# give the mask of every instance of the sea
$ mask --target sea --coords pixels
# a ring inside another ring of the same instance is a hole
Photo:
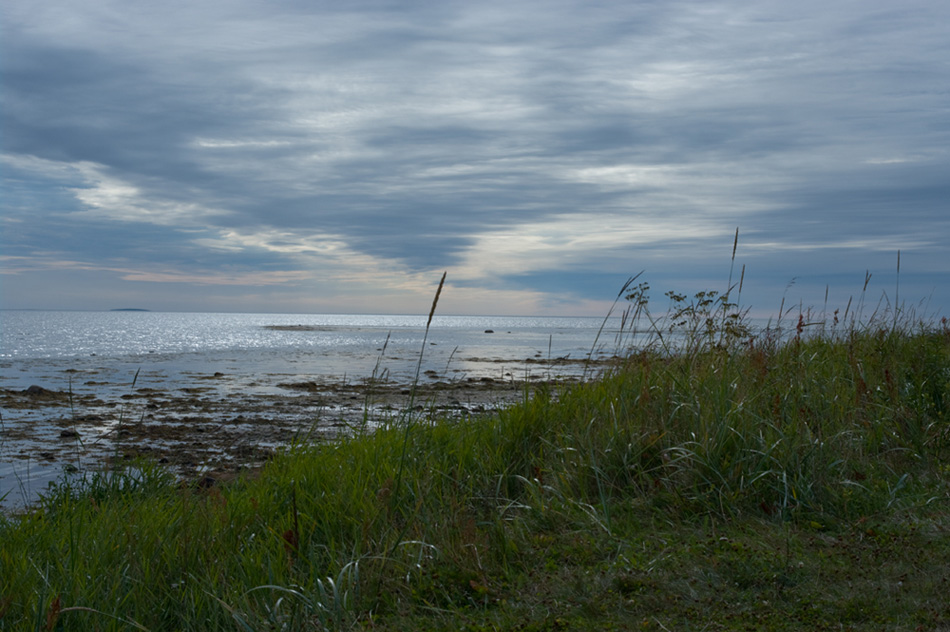
[[[520,379],[579,377],[590,369],[583,360],[619,352],[619,319],[580,317],[434,316],[429,324],[425,315],[173,313],[126,310],[105,312],[0,310],[0,389],[19,392],[32,387],[77,394],[92,393],[105,399],[120,397],[134,387],[182,388],[207,375],[225,374],[233,378],[214,383],[224,397],[229,389],[262,393],[279,391],[282,381],[329,378],[358,381],[374,376],[408,384],[419,374],[455,379],[467,378]],[[31,459],[8,430],[30,413],[29,423],[43,422],[35,413],[0,409],[0,498],[15,496],[31,499],[34,489],[62,474],[62,466]]]
[[[605,318],[478,316],[434,316],[427,330],[427,316],[417,315],[174,313],[135,311],[92,312],[0,310],[0,388],[15,389],[37,384],[48,388],[65,389],[76,372],[103,370],[132,373],[143,368],[164,370],[169,380],[188,379],[189,374],[230,370],[257,375],[272,373],[323,376],[363,376],[385,368],[394,379],[411,379],[422,355],[423,370],[462,372],[478,377],[502,371],[517,371],[527,358],[585,358],[589,355],[609,352],[617,330],[605,326]]]

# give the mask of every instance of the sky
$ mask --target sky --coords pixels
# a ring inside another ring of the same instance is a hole
[[[849,299],[936,316],[950,311],[950,7],[945,0],[778,1],[656,0],[349,1],[305,0],[4,0],[0,8],[0,303],[3,309],[146,309],[170,311],[326,313],[427,313],[442,273],[447,274],[437,311],[444,314],[605,315],[630,276],[649,283],[653,310],[665,308],[665,292],[727,291],[755,316],[775,316],[783,306],[844,310]]]

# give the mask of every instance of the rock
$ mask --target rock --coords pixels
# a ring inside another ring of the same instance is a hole
[[[491,334],[496,333],[493,331],[495,330],[487,329],[483,332],[487,334]]]
[[[62,403],[68,401],[71,394],[47,389],[38,385],[32,385],[27,388],[18,392],[19,395],[24,396],[34,401],[46,403]]]
[[[198,488],[207,489],[213,487],[219,482],[215,477],[205,475],[194,482]]]

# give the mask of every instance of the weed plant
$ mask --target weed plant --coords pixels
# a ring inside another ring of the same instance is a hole
[[[255,475],[209,490],[180,484],[159,468],[144,464],[56,487],[33,511],[0,518],[0,630],[304,630],[371,629],[532,630],[599,629],[935,629],[950,622],[950,545],[947,507],[950,476],[950,326],[881,312],[864,320],[848,310],[825,323],[802,311],[794,328],[753,331],[730,291],[667,295],[671,305],[659,317],[650,312],[649,285],[631,280],[622,294],[628,305],[617,340],[626,345],[621,362],[601,376],[569,387],[542,387],[515,406],[462,420],[441,420],[409,411],[372,431],[365,425],[332,443],[293,446]]]

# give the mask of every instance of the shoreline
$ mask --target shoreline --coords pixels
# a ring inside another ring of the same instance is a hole
[[[167,467],[183,480],[227,479],[242,471],[259,467],[281,449],[299,441],[317,443],[363,428],[374,428],[407,413],[411,402],[413,415],[451,420],[480,415],[523,400],[541,386],[564,386],[581,380],[579,372],[564,366],[564,358],[554,361],[533,360],[531,364],[546,371],[522,372],[523,379],[506,372],[503,377],[459,376],[449,379],[428,370],[420,376],[413,395],[411,382],[374,378],[352,379],[307,375],[271,375],[266,388],[246,388],[249,377],[216,372],[191,376],[189,383],[150,377],[126,386],[91,380],[83,383],[82,390],[53,390],[37,384],[24,389],[0,388],[0,500],[0,508],[32,503],[49,484],[67,476],[104,470],[116,464],[145,459]],[[608,361],[599,359],[591,364],[603,369]]]

